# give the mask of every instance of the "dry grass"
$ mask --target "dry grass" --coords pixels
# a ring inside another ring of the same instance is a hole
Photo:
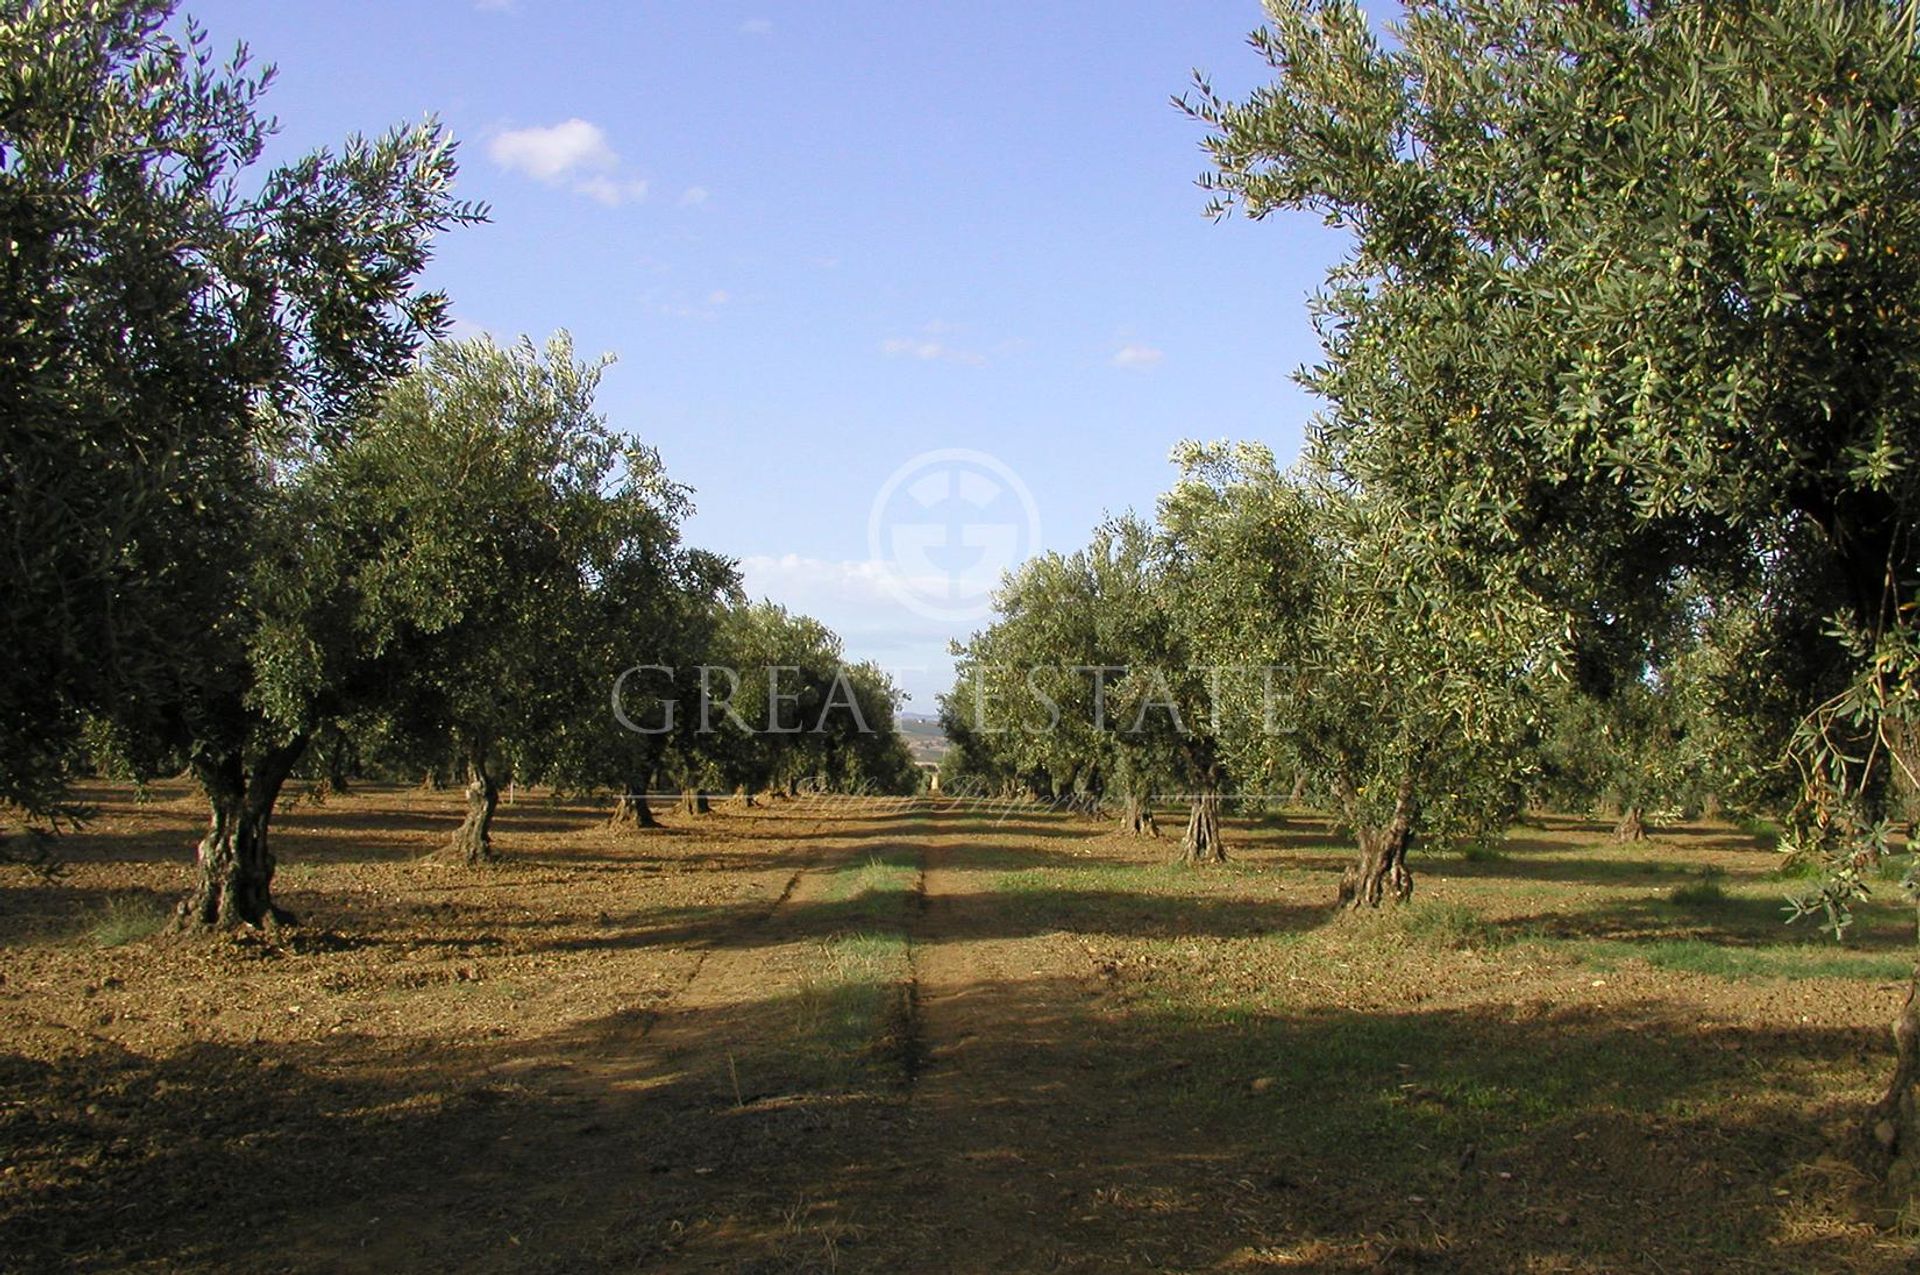
[[[1199,872],[1164,862],[1169,844],[1118,839],[1102,824],[1036,812],[740,810],[624,838],[605,831],[592,804],[522,799],[502,817],[507,866],[477,874],[423,858],[457,822],[456,796],[372,789],[290,811],[277,840],[283,897],[306,924],[277,940],[180,941],[149,932],[184,882],[200,812],[184,789],[161,785],[146,804],[105,788],[88,796],[104,811],[57,884],[0,880],[0,1217],[9,1268],[105,1270],[700,1268],[754,1270],[1068,1269],[1905,1270],[1911,1240],[1856,1220],[1843,1139],[1889,1062],[1884,1026],[1913,953],[1911,913],[1870,904],[1845,945],[1783,922],[1777,858],[1734,829],[1685,825],[1623,848],[1599,826],[1557,819],[1474,853],[1419,858],[1416,903],[1364,917],[1328,909],[1343,854],[1309,818],[1235,827],[1232,864]]]

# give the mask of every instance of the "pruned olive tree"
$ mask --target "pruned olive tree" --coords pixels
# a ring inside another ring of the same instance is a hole
[[[213,58],[202,33],[168,34],[173,5],[155,0],[51,0],[0,8],[0,397],[10,426],[0,436],[0,523],[7,530],[9,596],[0,625],[12,656],[0,681],[0,799],[31,818],[57,816],[83,721],[139,758],[189,760],[213,808],[188,919],[209,924],[259,923],[271,915],[264,833],[276,792],[311,723],[274,662],[277,637],[325,587],[256,559],[285,551],[287,520],[305,498],[285,498],[289,461],[330,442],[369,392],[405,366],[420,338],[444,322],[445,299],[416,288],[434,232],[484,215],[452,198],[453,146],[432,121],[264,170],[259,162],[273,123],[257,109],[272,73]]]
[[[918,766],[897,722],[897,714],[906,701],[905,694],[882,667],[871,661],[839,665],[812,728],[822,748],[821,777],[830,791],[867,796],[907,796],[918,792],[922,782]]]
[[[1176,452],[1181,478],[1161,503],[1161,520],[1194,649],[1214,671],[1220,745],[1236,770],[1273,793],[1283,775],[1330,796],[1359,853],[1343,877],[1339,899],[1354,908],[1410,897],[1414,883],[1407,852],[1418,834],[1442,841],[1497,832],[1516,810],[1537,710],[1531,687],[1557,656],[1557,645],[1543,609],[1507,599],[1492,580],[1420,533],[1396,513],[1304,473],[1281,473],[1263,446],[1187,445]]]
[[[893,719],[901,694],[878,666],[846,663],[841,638],[817,620],[768,601],[746,604],[733,592],[711,613],[697,650],[689,648],[690,663],[673,670],[654,668],[647,673],[661,697],[669,686],[678,702],[658,716],[657,757],[658,771],[679,785],[682,813],[709,814],[711,793],[734,792],[750,804],[761,791],[784,798],[798,796],[804,785],[834,792],[873,787],[894,794],[919,781]]]
[[[1254,42],[1273,70],[1273,82],[1231,102],[1201,83],[1184,104],[1208,129],[1217,209],[1314,211],[1352,234],[1352,248],[1316,304],[1326,357],[1306,378],[1328,405],[1315,442],[1328,467],[1459,551],[1520,564],[1518,584],[1580,625],[1628,623],[1685,575],[1715,594],[1746,588],[1790,554],[1824,597],[1844,686],[1805,697],[1793,747],[1801,798],[1791,838],[1834,866],[1818,901],[1838,926],[1886,842],[1886,798],[1914,774],[1920,679],[1917,635],[1920,376],[1920,86],[1908,2],[1457,3],[1413,0],[1386,41],[1347,0],[1278,0]],[[1920,1073],[1920,968],[1901,1019],[1897,1074],[1869,1124],[1882,1156],[1920,1150],[1912,1091]]]
[[[744,789],[749,795],[766,788],[794,796],[803,782],[823,776],[830,751],[823,717],[830,702],[845,698],[836,693],[844,655],[839,637],[818,621],[765,600],[731,610],[725,618],[719,646],[728,685],[709,682],[716,694],[727,694],[726,705],[711,709],[716,732],[711,753],[717,762],[716,775],[727,787]]]
[[[658,826],[649,799],[676,749],[695,736],[703,667],[717,659],[718,634],[728,609],[742,604],[736,563],[705,550],[686,549],[662,557],[660,576],[645,566],[630,584],[600,591],[611,608],[604,622],[608,710],[606,717],[577,724],[578,753],[562,771],[576,783],[612,786],[616,794],[610,821],[612,827],[640,830]]]
[[[1088,814],[1115,803],[1122,832],[1156,836],[1151,799],[1167,778],[1141,733],[1127,730],[1112,688],[1138,653],[1116,628],[1114,613],[1146,604],[1150,568],[1147,542],[1138,525],[1100,527],[1088,547],[1070,554],[1039,555],[1010,574],[995,597],[997,617],[962,649],[955,688],[942,701],[950,736],[978,741],[1007,773],[1032,777],[1055,802]]]
[[[1114,547],[1107,555],[1106,605],[1099,611],[1098,645],[1117,670],[1106,690],[1106,709],[1119,752],[1117,769],[1131,789],[1164,782],[1189,808],[1179,847],[1182,860],[1193,864],[1225,862],[1228,853],[1222,825],[1223,805],[1234,786],[1222,748],[1215,699],[1218,679],[1196,628],[1190,575],[1182,570],[1179,555],[1157,525],[1124,516],[1112,521],[1105,532]]]
[[[1169,574],[1164,542],[1150,523],[1126,515],[1102,524],[1085,550],[1039,557],[1011,575],[996,598],[998,618],[961,650],[957,687],[943,700],[943,715],[975,749],[984,748],[1007,770],[1043,782],[1052,798],[1090,810],[1114,798],[1123,832],[1157,837],[1151,802],[1156,795],[1182,797],[1189,807],[1181,855],[1195,862],[1225,859],[1219,814],[1229,784],[1213,721],[1210,671],[1197,663],[1178,578]]]
[[[1238,778],[1242,797],[1268,804],[1299,786],[1306,760],[1293,719],[1307,661],[1312,618],[1324,600],[1327,564],[1316,531],[1316,508],[1295,476],[1282,475],[1270,450],[1261,444],[1187,443],[1175,447],[1176,482],[1158,503],[1158,532],[1163,573],[1179,598],[1178,612],[1192,652],[1208,671],[1209,721],[1225,762]]]
[[[467,770],[466,814],[448,850],[470,864],[494,858],[491,830],[503,780],[512,774],[541,777],[564,751],[566,734],[609,714],[609,627],[621,623],[624,609],[674,585],[668,563],[686,504],[685,490],[667,478],[656,453],[613,432],[594,408],[593,398],[605,361],[577,362],[563,333],[539,352],[527,341],[503,349],[485,337],[433,345],[412,373],[391,384],[338,459],[343,481],[356,492],[376,549],[359,577],[365,644],[386,661],[389,714],[403,732],[448,745]]]

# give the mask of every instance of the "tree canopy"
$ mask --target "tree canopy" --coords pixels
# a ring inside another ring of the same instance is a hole
[[[1721,631],[1746,636],[1756,675],[1722,681],[1786,729],[1797,797],[1790,838],[1833,868],[1813,908],[1838,928],[1887,842],[1889,798],[1914,786],[1920,704],[1919,555],[1920,449],[1920,69],[1909,2],[1553,3],[1542,0],[1410,0],[1388,39],[1351,0],[1276,0],[1254,41],[1273,79],[1236,102],[1200,81],[1180,104],[1207,128],[1213,212],[1310,211],[1349,233],[1350,250],[1314,302],[1324,358],[1302,378],[1326,405],[1309,438],[1316,465],[1404,527],[1422,551],[1450,554],[1565,621],[1566,673],[1585,690],[1631,697],[1677,607],[1692,599]],[[1920,1072],[1920,972],[1902,1024],[1899,1071],[1872,1124],[1884,1149],[1914,1142],[1911,1082]]]
[[[434,233],[485,215],[453,197],[453,144],[432,120],[263,171],[259,162],[272,125],[257,106],[272,73],[251,71],[244,51],[219,63],[196,30],[180,41],[165,32],[173,7],[161,0],[49,0],[0,10],[0,408],[9,423],[0,465],[0,522],[7,528],[9,597],[0,631],[14,656],[0,676],[0,798],[33,817],[57,814],[85,716],[143,717],[136,729],[151,729],[165,692],[208,643],[246,627],[230,614],[272,471],[266,455],[285,444],[287,429],[327,433],[444,321],[445,298],[416,287]]]
[[[565,752],[564,736],[594,715],[607,718],[608,657],[622,628],[644,629],[647,615],[681,585],[677,526],[689,508],[686,491],[666,478],[657,454],[612,432],[592,402],[604,363],[578,363],[564,333],[539,352],[528,342],[502,349],[485,337],[435,345],[415,371],[392,384],[334,463],[374,549],[360,576],[363,645],[387,662],[386,702],[402,733],[439,740],[468,770],[470,811],[457,843],[469,860],[490,856],[489,827],[501,780],[509,773],[543,776]]]
[[[1913,665],[1906,609],[1915,587],[1916,273],[1920,255],[1916,63],[1899,6],[1888,4],[1411,4],[1389,44],[1350,2],[1276,4],[1271,26],[1254,37],[1276,78],[1236,103],[1201,85],[1185,104],[1208,127],[1216,210],[1313,210],[1352,233],[1352,249],[1315,304],[1326,357],[1305,378],[1327,405],[1312,438],[1321,464],[1460,548],[1520,563],[1519,583],[1569,617],[1574,655],[1633,665],[1682,587],[1719,597],[1772,588],[1774,609],[1832,616],[1855,703],[1876,724],[1905,718]],[[1828,753],[1809,764],[1854,796],[1873,784]],[[1836,687],[1812,684],[1807,713]]]

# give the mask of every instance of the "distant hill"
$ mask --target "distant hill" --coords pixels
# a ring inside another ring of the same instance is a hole
[[[943,732],[938,718],[928,714],[904,712],[896,715],[895,723],[917,762],[939,764],[950,749],[950,743]]]

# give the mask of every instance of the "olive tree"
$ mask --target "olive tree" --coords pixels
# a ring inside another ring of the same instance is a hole
[[[286,458],[329,440],[379,382],[404,368],[420,337],[444,323],[445,298],[416,288],[434,232],[484,215],[452,198],[453,146],[432,121],[265,169],[258,163],[274,124],[257,109],[272,73],[214,59],[198,29],[170,36],[171,4],[153,0],[52,0],[0,7],[0,393],[10,424],[0,442],[0,522],[7,529],[9,596],[0,625],[13,656],[0,680],[0,798],[29,817],[58,816],[81,725],[88,721],[140,757],[188,757],[214,808],[192,915],[215,922],[261,921],[269,908],[254,829],[264,829],[280,773],[302,746],[304,723],[285,719],[263,730],[250,703],[291,698],[266,688],[276,671],[253,663],[275,590],[253,560],[281,540],[295,500],[282,500]]]
[[[1388,42],[1348,0],[1276,0],[1255,43],[1275,78],[1236,102],[1199,84],[1184,105],[1208,127],[1216,210],[1311,210],[1350,232],[1352,248],[1316,302],[1325,358],[1306,378],[1327,404],[1314,443],[1329,468],[1463,552],[1522,564],[1516,582],[1580,626],[1627,623],[1687,575],[1715,594],[1745,588],[1789,554],[1822,598],[1844,686],[1805,697],[1794,750],[1802,796],[1794,837],[1836,865],[1824,902],[1838,923],[1885,839],[1884,797],[1914,772],[1920,660],[1912,605],[1920,585],[1920,468],[1913,464],[1920,404],[1920,94],[1909,4],[1782,1],[1586,4],[1411,1]],[[1899,1069],[1871,1124],[1885,1152],[1912,1149],[1912,1084],[1920,1072],[1920,969],[1903,1020]]]
[[[1009,575],[996,596],[997,618],[963,648],[956,686],[944,702],[950,731],[988,747],[1006,771],[1044,779],[1048,797],[1090,813],[1115,800],[1123,832],[1156,836],[1151,798],[1168,777],[1145,732],[1133,730],[1114,687],[1143,654],[1122,628],[1122,614],[1148,608],[1152,594],[1150,542],[1142,525],[1128,520],[1099,528],[1088,546],[1071,554],[1050,553],[1034,558]]]
[[[608,716],[610,626],[672,584],[670,557],[686,493],[667,478],[655,452],[614,432],[594,409],[593,395],[606,362],[575,362],[570,340],[561,333],[541,353],[527,341],[502,349],[486,337],[433,345],[416,369],[390,386],[338,459],[343,482],[356,492],[375,547],[359,577],[363,642],[386,662],[389,712],[404,732],[446,743],[467,769],[466,815],[449,848],[468,863],[492,858],[491,826],[502,780],[512,773],[540,776],[564,753],[566,732]]]
[[[901,694],[884,672],[871,663],[847,664],[840,637],[817,620],[768,601],[723,608],[697,667],[693,692],[678,710],[678,727],[664,736],[663,768],[680,779],[684,813],[706,813],[710,789],[739,790],[749,802],[762,789],[783,797],[798,796],[803,781],[841,790],[872,786],[897,793],[918,779],[901,768],[910,763],[893,719]]]
[[[1161,522],[1193,649],[1213,669],[1220,744],[1233,769],[1270,793],[1280,775],[1298,776],[1329,796],[1359,855],[1343,877],[1339,898],[1355,908],[1411,897],[1414,879],[1406,857],[1416,834],[1442,840],[1493,833],[1515,812],[1537,711],[1531,687],[1553,664],[1558,648],[1541,608],[1514,601],[1482,571],[1424,537],[1399,512],[1332,486],[1309,472],[1282,474],[1266,448],[1186,445],[1176,453],[1181,479],[1161,502]]]
[[[1151,803],[1155,794],[1181,794],[1189,805],[1182,855],[1194,862],[1225,859],[1219,812],[1229,781],[1214,729],[1211,672],[1197,662],[1179,577],[1169,572],[1164,540],[1143,520],[1129,516],[1112,519],[1098,529],[1088,547],[1069,555],[1045,555],[1011,575],[996,598],[999,618],[962,650],[957,687],[943,701],[950,724],[965,719],[964,738],[988,750],[1013,773],[1044,779],[1052,797],[1092,808],[1110,793],[1118,796],[1123,831],[1156,836]]]
[[[609,822],[614,828],[649,829],[657,825],[648,797],[673,755],[695,738],[699,723],[689,706],[698,704],[703,668],[717,659],[719,630],[729,609],[743,603],[736,563],[705,550],[689,549],[663,556],[666,573],[657,577],[645,568],[628,586],[602,590],[612,609],[601,625],[607,646],[608,714],[579,723],[580,754],[561,774],[587,786],[612,785],[617,794]]]

